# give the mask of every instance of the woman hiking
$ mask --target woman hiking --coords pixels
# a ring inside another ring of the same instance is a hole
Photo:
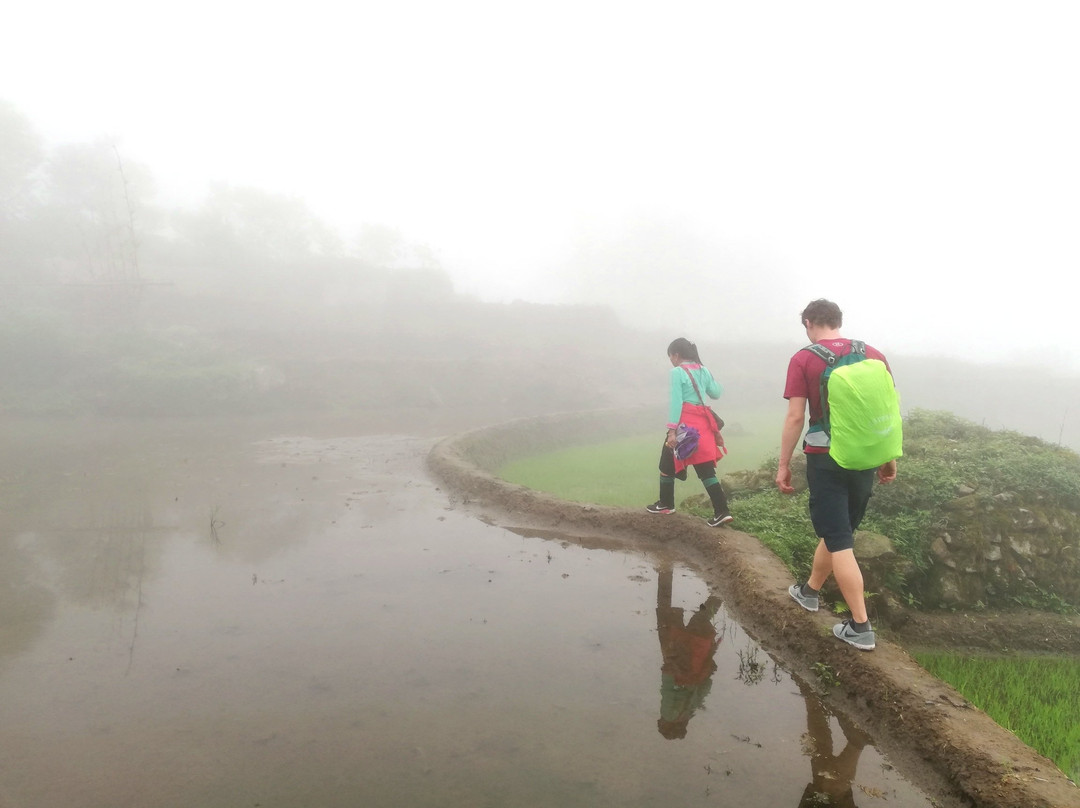
[[[653,514],[669,514],[675,512],[674,491],[676,479],[686,480],[686,467],[693,466],[712,503],[714,515],[706,521],[709,526],[716,527],[730,523],[733,519],[728,510],[726,496],[716,475],[716,462],[727,453],[718,428],[703,396],[718,399],[722,388],[701,362],[696,345],[681,336],[669,345],[667,353],[673,367],[670,373],[670,396],[666,437],[662,448],[659,466],[660,474],[659,500],[645,508]],[[696,430],[698,441],[694,448],[692,430]]]

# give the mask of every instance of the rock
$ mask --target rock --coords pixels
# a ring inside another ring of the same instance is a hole
[[[741,471],[723,475],[721,481],[724,491],[729,497],[740,494],[749,494],[767,490],[774,486],[775,473],[758,470]]]
[[[935,538],[931,544],[930,549],[935,558],[944,561],[949,557],[949,552],[944,539],[940,536]]]
[[[947,573],[940,578],[940,598],[943,604],[956,605],[963,603],[963,600],[958,582],[954,573]]]
[[[891,540],[886,536],[866,530],[858,530],[854,538],[854,551],[861,564],[864,560],[879,559],[883,561],[893,559],[896,554],[895,548]]]
[[[1009,543],[1010,549],[1016,554],[1026,559],[1030,559],[1032,556],[1032,546],[1030,541],[1026,540],[1022,542],[1018,542],[1017,540],[1010,538]]]
[[[974,512],[978,506],[978,498],[973,494],[960,497],[945,504],[944,508],[949,511],[968,513]]]
[[[892,611],[898,601],[890,586],[894,586],[898,576],[906,576],[910,570],[911,564],[898,555],[891,539],[884,535],[860,529],[854,536],[854,551],[862,571],[865,590],[874,594],[873,603],[874,610],[879,616]]]
[[[1034,527],[1036,523],[1036,519],[1032,511],[1025,508],[1019,508],[1016,516],[1014,519],[1014,524],[1026,530]]]

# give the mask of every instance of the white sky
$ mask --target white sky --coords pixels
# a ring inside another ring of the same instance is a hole
[[[116,137],[125,156],[149,165],[164,200],[197,202],[214,180],[295,195],[348,236],[363,222],[389,225],[434,249],[460,290],[491,300],[589,301],[613,304],[629,321],[702,341],[732,335],[802,340],[796,314],[814,296],[835,298],[847,312],[845,331],[885,350],[950,353],[988,361],[1033,352],[1080,370],[1071,338],[1080,263],[1080,5],[1070,2],[664,2],[420,2],[409,0],[272,4],[249,2],[36,2],[6,9],[0,32],[0,96],[16,105],[51,143]]]

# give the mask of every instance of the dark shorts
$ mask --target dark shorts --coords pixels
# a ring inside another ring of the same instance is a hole
[[[830,553],[853,548],[853,533],[862,521],[873,487],[876,470],[855,471],[840,467],[828,454],[817,454],[807,453],[807,479],[809,490],[809,507],[811,520],[817,536],[822,539]]]

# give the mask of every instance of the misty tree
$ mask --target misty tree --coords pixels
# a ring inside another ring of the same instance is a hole
[[[332,230],[314,216],[301,199],[272,193],[256,188],[220,184],[214,186],[202,206],[190,221],[189,235],[196,236],[212,252],[236,258],[283,263],[303,260],[313,256],[340,253],[340,239]]]
[[[340,237],[312,213],[304,202],[298,198],[271,193],[257,188],[219,184],[212,187],[207,197],[195,211],[174,213],[175,248],[184,265],[182,275],[201,288],[234,291],[249,295],[285,289],[303,289],[316,280],[318,266],[326,260],[340,256],[342,249]]]
[[[438,267],[438,262],[433,252],[425,245],[419,245],[408,242],[399,229],[379,224],[366,224],[361,226],[354,241],[353,254],[362,261],[372,266],[382,268],[434,269]]]
[[[59,278],[66,281],[129,283],[140,280],[139,251],[141,233],[153,194],[153,184],[149,169],[123,159],[116,144],[107,140],[86,144],[67,144],[56,147],[47,161],[46,180],[46,206],[42,212],[53,237],[53,256]]]
[[[27,118],[8,102],[0,100],[0,278],[9,281],[23,280],[32,276],[32,243],[29,224],[39,203],[36,193],[45,152],[42,139]]]
[[[42,139],[28,119],[10,103],[0,99],[0,223],[25,217],[28,208],[31,204],[35,173],[43,161],[44,151]]]
[[[7,279],[25,282],[76,281],[130,281],[139,279],[138,253],[140,218],[144,214],[151,191],[150,173],[141,166],[124,162],[116,145],[108,141],[85,144],[70,144],[48,149],[29,121],[10,104],[0,101],[0,268]]]

